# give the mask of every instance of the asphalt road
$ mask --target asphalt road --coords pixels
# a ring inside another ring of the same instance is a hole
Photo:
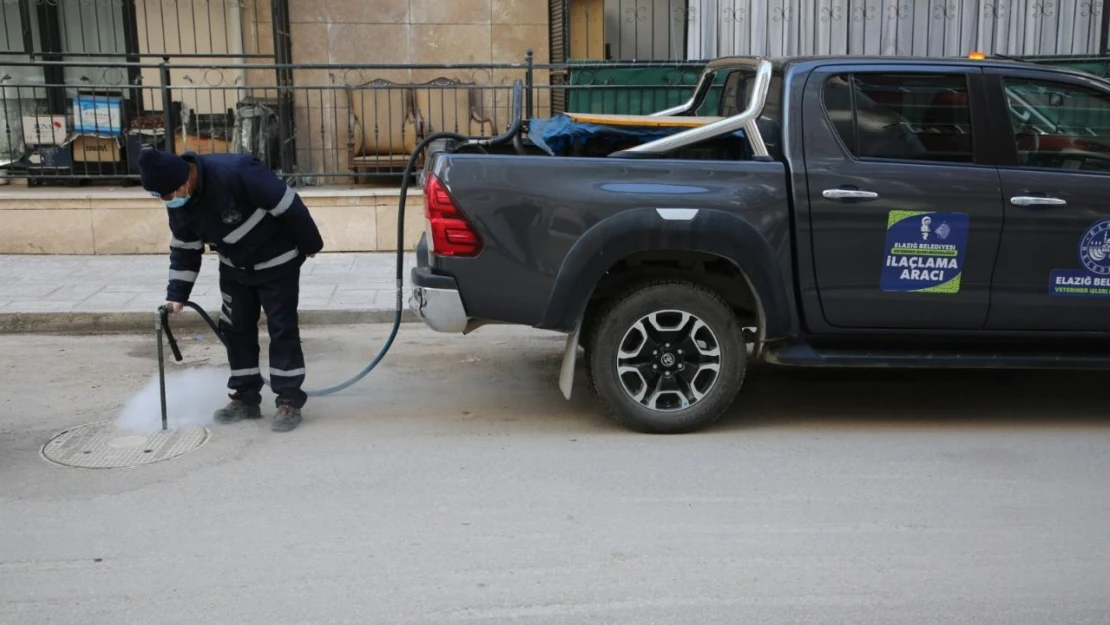
[[[93,470],[59,467],[40,458],[40,446],[63,428],[114,417],[155,371],[152,337],[0,337],[0,624],[127,624],[559,623],[692,624],[782,623],[1079,625],[1110,622],[1110,431],[1104,377],[1082,374],[756,371],[729,419],[703,434],[667,437],[632,434],[606,421],[582,385],[567,403],[555,385],[563,338],[528,330],[488,327],[468,337],[443,337],[409,324],[379,371],[345,394],[311,402],[302,429],[274,435],[263,422],[213,428],[209,443],[181,458],[133,469]],[[360,369],[386,332],[384,326],[316,329],[305,333],[311,387],[332,383]],[[222,353],[209,340],[184,342],[188,365],[223,366]],[[223,388],[198,401],[220,401]]]

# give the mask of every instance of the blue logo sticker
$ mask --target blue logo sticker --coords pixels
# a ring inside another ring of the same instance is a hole
[[[955,294],[959,292],[969,226],[969,216],[964,213],[952,213],[894,210],[889,213],[881,285],[882,291]]]
[[[1050,273],[1049,296],[1070,297],[1110,297],[1110,219],[1103,219],[1092,224],[1083,235],[1078,245],[1078,260],[1083,269],[1056,269]]]

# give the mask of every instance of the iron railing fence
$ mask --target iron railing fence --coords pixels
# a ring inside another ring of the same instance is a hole
[[[139,181],[137,153],[146,146],[179,152],[252,154],[293,184],[345,184],[380,180],[394,185],[415,145],[430,133],[445,130],[473,136],[495,136],[510,125],[512,84],[519,79],[525,86],[525,118],[542,117],[565,111],[604,113],[651,113],[686,100],[702,68],[697,63],[579,64],[533,64],[531,54],[518,63],[486,64],[367,65],[222,63],[96,63],[57,62],[80,79],[57,83],[0,76],[0,163],[9,178],[27,179],[28,184],[82,185],[98,180],[133,185]],[[61,112],[47,95],[62,89],[66,106]],[[292,86],[282,85],[281,72],[292,73]]]
[[[6,179],[25,179],[29,185],[50,184],[79,185],[99,181],[131,185],[139,182],[138,153],[146,146],[178,152],[252,154],[292,184],[317,185],[377,182],[395,185],[414,147],[430,133],[445,130],[472,136],[497,136],[510,125],[512,84],[519,79],[525,86],[525,118],[529,119],[567,112],[647,114],[680,104],[689,97],[704,65],[690,62],[534,64],[530,55],[518,63],[454,65],[403,65],[259,64],[241,61],[217,64],[188,63],[10,62],[8,66],[62,64],[73,79],[57,83],[0,73],[0,171]],[[1108,75],[1106,57],[1040,57],[1027,60]],[[718,80],[697,115],[717,115],[723,84]],[[1068,122],[1092,127],[1106,127],[1103,113]],[[52,94],[63,92],[63,109]]]

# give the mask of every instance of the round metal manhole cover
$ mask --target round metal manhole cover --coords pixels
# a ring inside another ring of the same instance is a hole
[[[180,428],[152,433],[138,433],[118,429],[114,421],[108,420],[80,426],[64,431],[53,438],[43,446],[42,453],[46,459],[65,466],[94,469],[125,468],[150,464],[180,456],[200,448],[209,438],[208,428],[197,426]]]

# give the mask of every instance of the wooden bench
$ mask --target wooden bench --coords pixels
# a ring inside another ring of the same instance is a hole
[[[366,173],[400,173],[420,141],[434,132],[448,131],[473,136],[487,136],[492,134],[493,122],[485,115],[481,90],[455,79],[440,77],[425,83],[396,83],[381,78],[346,88],[348,104],[348,162],[356,182]],[[421,154],[416,166],[423,165]]]

